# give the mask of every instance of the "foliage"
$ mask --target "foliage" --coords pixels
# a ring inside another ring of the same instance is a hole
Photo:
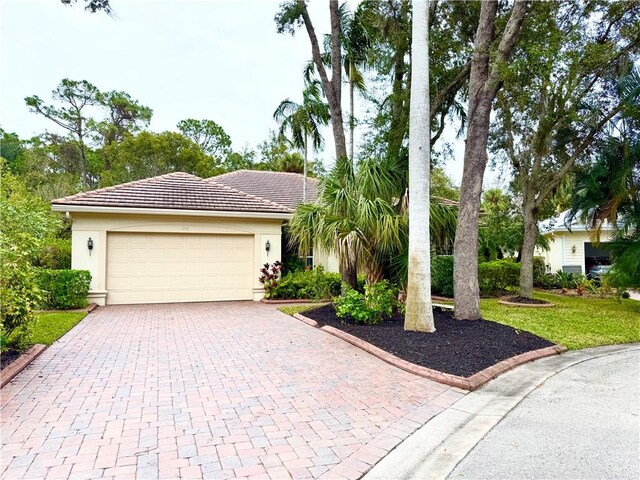
[[[534,286],[540,288],[546,289],[548,290],[562,288],[562,282],[560,276],[554,273],[544,273],[535,277],[534,278]]]
[[[519,330],[527,331],[556,343],[562,344],[571,350],[613,344],[640,342],[640,302],[624,299],[620,301],[614,298],[584,297],[574,297],[549,293],[535,293],[535,298],[548,301],[555,304],[555,308],[507,308],[498,304],[496,299],[481,299],[481,310],[484,318],[514,327]]]
[[[59,270],[43,269],[38,269],[36,274],[38,286],[43,293],[42,307],[46,309],[66,309],[81,308],[87,306],[87,296],[89,291],[91,279],[91,275],[89,271],[81,270],[63,269]]]
[[[110,145],[104,148],[102,153],[105,165],[109,165],[109,169],[103,172],[101,186],[107,186],[180,171],[206,178],[222,173],[220,166],[214,159],[204,153],[199,146],[181,134],[173,132],[165,132],[158,134],[145,131],[134,137],[128,137],[121,142]]]
[[[306,269],[287,273],[281,278],[276,287],[271,290],[268,298],[277,299],[305,299],[318,300],[329,299],[340,295],[341,291],[341,280],[339,274],[325,272],[323,268],[320,266],[312,269]]]
[[[479,253],[486,260],[500,259],[515,254],[521,249],[523,233],[523,222],[522,217],[512,195],[504,192],[499,188],[486,190],[483,194],[482,208],[484,212],[481,222],[479,240]]]
[[[42,247],[40,252],[33,261],[34,266],[52,270],[67,269],[71,269],[71,252],[72,254],[71,241],[69,238],[49,238]]]
[[[579,282],[583,275],[570,272],[566,272],[562,270],[558,270],[555,275],[556,275],[559,284],[562,289],[567,289],[574,288],[577,283]]]
[[[98,92],[97,99],[99,104],[105,113],[105,119],[98,121],[91,119],[88,123],[88,127],[94,131],[103,144],[107,145],[122,140],[127,136],[138,132],[149,125],[153,112],[150,108],[140,104],[137,100],[133,99],[128,93],[121,91],[111,91],[107,92]]]
[[[33,263],[41,252],[44,244],[60,227],[60,219],[51,213],[47,205],[38,198],[29,193],[16,177],[4,171],[4,164],[0,162],[1,175],[0,210],[2,225],[0,233],[0,296],[2,303],[0,310],[0,337],[5,339],[13,332],[23,341],[28,341],[29,329],[34,320],[34,311],[41,300],[41,293],[36,284]]]
[[[281,275],[282,270],[282,266],[281,262],[277,261],[272,264],[266,263],[263,266],[260,271],[261,274],[258,280],[264,286],[265,292],[265,298],[270,298],[273,291],[278,285]]]
[[[177,126],[182,134],[196,144],[208,155],[215,158],[224,158],[231,154],[231,139],[221,126],[212,120],[205,120],[188,119],[178,122]]]
[[[453,278],[454,260],[453,256],[447,255],[448,256],[441,255],[443,256],[433,256],[431,263],[431,286],[433,294],[440,295],[447,297],[453,297]]]
[[[374,284],[366,285],[364,294],[352,289],[348,288],[344,294],[335,300],[335,304],[337,316],[341,318],[353,318],[356,323],[374,324],[378,324],[386,318],[391,317],[398,304],[398,290],[387,281],[383,280]]]
[[[459,198],[460,192],[459,188],[441,167],[432,167],[430,174],[430,194],[434,197],[457,201]]]
[[[578,218],[592,230],[594,240],[599,240],[601,227],[605,221],[615,228],[614,238],[609,245],[614,266],[612,281],[618,287],[640,287],[640,106],[636,103],[628,106],[619,122],[614,126],[604,142],[596,160],[578,171],[575,178],[569,221]]]
[[[509,259],[478,263],[478,274],[480,290],[481,294],[486,296],[500,294],[518,286],[520,270],[520,264]]]

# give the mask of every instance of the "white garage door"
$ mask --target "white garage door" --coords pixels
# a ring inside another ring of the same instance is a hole
[[[259,273],[253,271],[254,236],[250,235],[159,234],[149,233],[108,233],[107,276],[108,304],[156,303],[237,300],[251,300],[253,279]]]

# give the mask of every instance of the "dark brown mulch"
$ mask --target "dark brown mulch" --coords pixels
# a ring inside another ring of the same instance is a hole
[[[0,371],[6,367],[11,363],[17,359],[21,354],[21,352],[16,350],[11,349],[4,352],[0,355]]]
[[[418,365],[454,375],[468,377],[503,360],[519,354],[553,345],[553,343],[527,332],[487,320],[463,321],[453,319],[452,312],[434,308],[436,332],[432,333],[408,332],[403,330],[403,317],[398,315],[377,325],[354,324],[351,320],[343,321],[336,316],[334,305],[327,305],[315,309],[304,311],[303,315],[316,321],[322,326],[327,325],[337,328],[368,342],[400,358]]]
[[[549,304],[550,302],[542,300],[537,299],[518,296],[514,296],[510,297],[507,297],[503,300],[513,303],[527,304],[536,305],[545,304]]]

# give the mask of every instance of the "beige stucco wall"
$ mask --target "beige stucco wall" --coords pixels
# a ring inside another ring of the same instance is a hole
[[[175,215],[101,214],[77,212],[71,214],[72,222],[72,268],[91,271],[92,279],[89,300],[104,306],[107,298],[106,281],[107,249],[107,232],[137,232],[217,234],[254,234],[254,251],[255,273],[253,281],[253,297],[255,301],[262,298],[264,291],[258,280],[260,267],[265,263],[272,263],[280,259],[282,219],[256,219],[244,218],[181,216]],[[94,248],[90,253],[86,243],[90,237],[94,243]],[[265,245],[268,240],[271,247],[269,253],[266,252]]]
[[[535,255],[545,258],[545,263],[549,266],[551,273],[561,269],[565,266],[579,266],[582,273],[585,273],[585,243],[594,242],[589,232],[583,231],[576,231],[572,232],[558,232],[546,235],[550,245],[550,251],[545,251],[537,247]],[[606,242],[611,239],[611,232],[602,232],[600,241]]]
[[[326,272],[339,272],[339,263],[338,259],[336,255],[319,248],[314,248],[314,266],[322,266]]]

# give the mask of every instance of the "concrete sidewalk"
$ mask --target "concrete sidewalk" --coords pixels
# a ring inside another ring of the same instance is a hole
[[[530,363],[505,374],[477,391],[473,392],[433,419],[401,444],[367,474],[364,479],[428,479],[489,478],[493,479],[540,478],[640,478],[638,461],[640,426],[638,412],[640,389],[640,344],[604,347],[571,352]]]

